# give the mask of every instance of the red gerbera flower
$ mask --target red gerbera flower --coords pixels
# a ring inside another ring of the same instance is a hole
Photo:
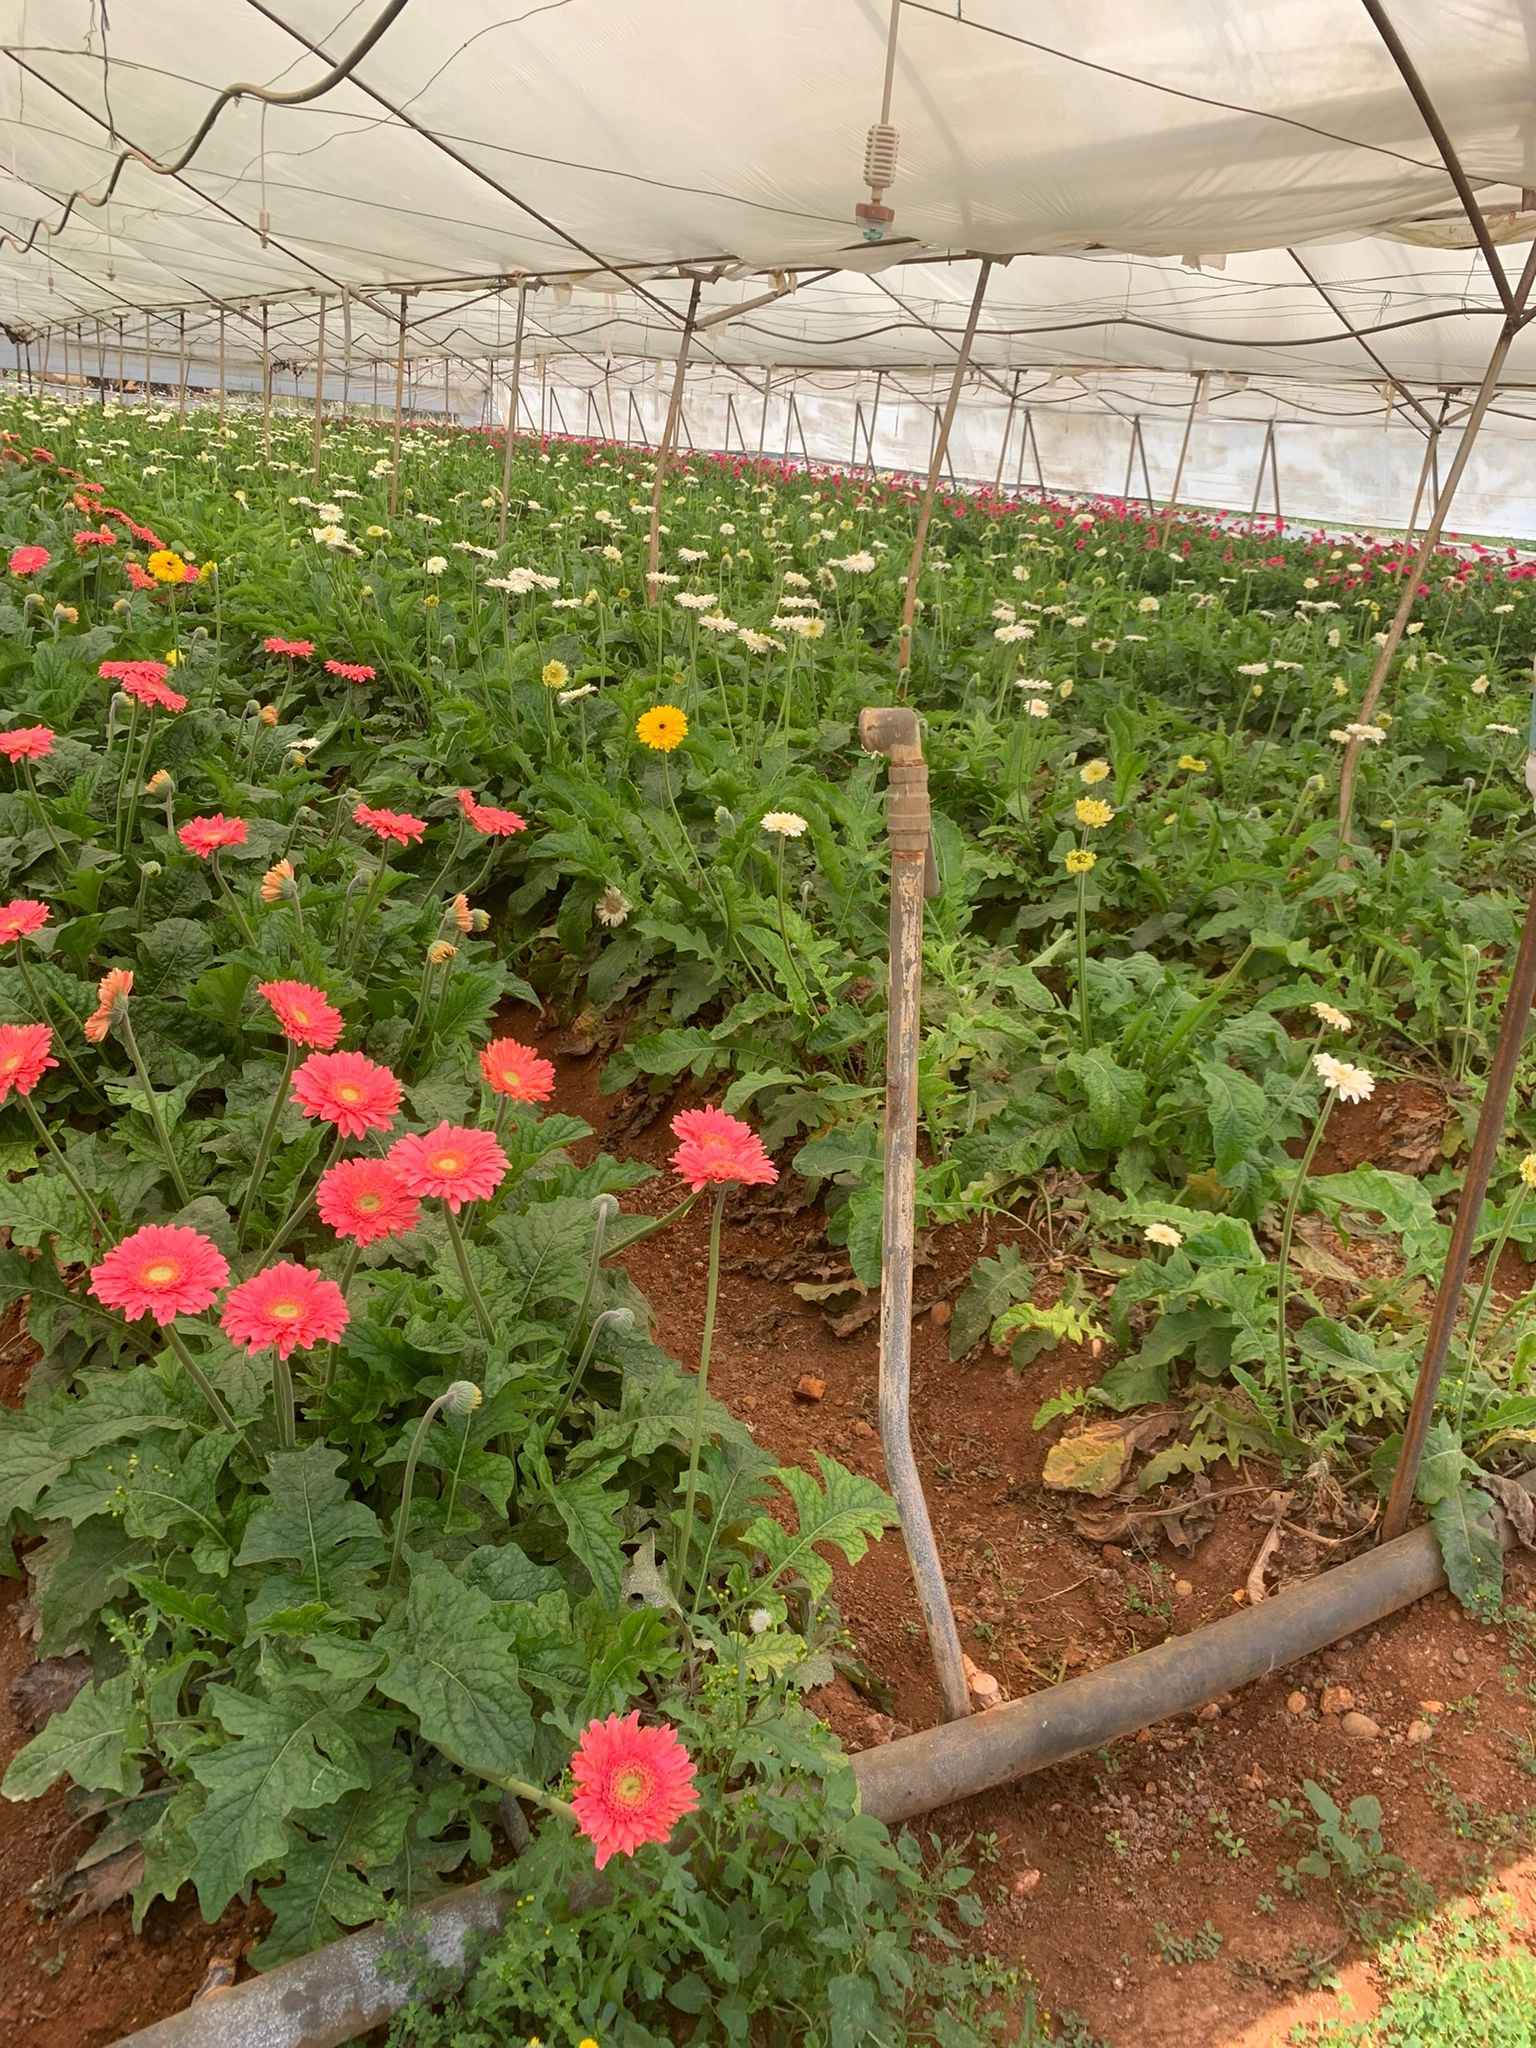
[[[354,809],[353,818],[355,823],[376,833],[382,840],[393,841],[403,845],[412,843],[423,837],[427,828],[427,822],[411,815],[384,808],[378,808],[359,802]]]
[[[289,640],[274,636],[266,638],[263,643],[264,651],[271,654],[293,658],[313,656],[314,650],[313,642],[305,640]]]
[[[595,1844],[597,1870],[616,1854],[631,1855],[643,1842],[666,1842],[678,1820],[699,1806],[693,1762],[671,1725],[642,1727],[637,1710],[626,1716],[593,1721],[585,1728],[570,1768],[577,1788],[571,1802],[581,1833]]]
[[[318,1117],[332,1124],[345,1137],[360,1138],[368,1132],[388,1130],[401,1104],[402,1084],[388,1067],[356,1052],[314,1052],[294,1072],[292,1098],[306,1116]]]
[[[327,660],[324,665],[326,672],[339,677],[349,682],[360,684],[374,680],[377,672],[371,667],[366,665]]]
[[[455,1215],[465,1202],[489,1198],[509,1169],[509,1161],[495,1137],[484,1130],[449,1125],[446,1121],[424,1136],[406,1136],[398,1141],[387,1157],[409,1193],[419,1197],[440,1196]]]
[[[47,905],[34,899],[16,898],[0,909],[0,945],[16,941],[42,928],[51,915]]]
[[[131,1321],[149,1314],[162,1327],[179,1314],[197,1314],[209,1307],[230,1276],[227,1261],[212,1240],[192,1227],[151,1225],[136,1231],[110,1251],[91,1273],[91,1292],[107,1306],[121,1309]]]
[[[132,970],[112,969],[99,981],[97,1010],[84,1021],[82,1028],[85,1036],[90,1042],[99,1043],[105,1039],[112,1023],[118,1003],[131,993],[134,979]]]
[[[273,1347],[285,1361],[295,1348],[310,1348],[320,1343],[339,1340],[350,1318],[341,1288],[334,1282],[297,1263],[283,1262],[259,1272],[232,1289],[225,1301],[219,1322],[231,1341],[255,1351]]]
[[[54,731],[44,725],[13,728],[0,734],[0,752],[10,761],[43,759],[52,751],[55,738]]]
[[[493,806],[479,804],[470,790],[462,789],[457,793],[462,814],[476,830],[489,836],[509,836],[527,829],[525,820],[515,812]]]
[[[164,681],[170,672],[167,664],[147,659],[102,662],[97,673],[104,678],[122,683],[125,687],[131,682],[145,684]]]
[[[149,704],[173,713],[179,713],[186,708],[188,700],[185,696],[173,690],[165,682],[133,679],[126,679],[122,685],[125,692]]]
[[[25,545],[14,548],[9,558],[9,568],[12,574],[23,577],[37,574],[49,565],[51,558],[49,550],[38,545]]]
[[[360,1157],[341,1161],[327,1170],[319,1180],[316,1199],[319,1216],[338,1236],[354,1240],[361,1247],[382,1238],[406,1234],[416,1228],[419,1218],[419,1200],[406,1189],[396,1169],[388,1160]]]
[[[78,532],[73,536],[74,545],[78,548],[83,549],[100,546],[114,546],[116,542],[116,535],[108,529],[89,529]]]
[[[258,984],[258,993],[267,999],[284,1034],[294,1043],[327,1051],[334,1047],[344,1028],[345,1020],[319,988],[294,980],[280,980]]]
[[[177,837],[186,850],[205,860],[221,848],[245,844],[248,836],[247,822],[238,818],[226,818],[221,812],[209,816],[194,818],[180,828]]]
[[[680,1140],[671,1163],[697,1194],[706,1184],[772,1185],[779,1175],[756,1133],[747,1124],[716,1107],[680,1111],[671,1122],[672,1133]]]
[[[485,1080],[494,1091],[515,1101],[540,1102],[548,1100],[554,1091],[556,1071],[552,1063],[540,1056],[535,1049],[510,1038],[501,1038],[491,1042],[480,1054],[480,1067]]]
[[[134,588],[141,591],[156,591],[159,587],[155,581],[142,567],[137,561],[129,560],[125,565],[125,574]]]
[[[46,1024],[0,1025],[0,1103],[6,1101],[13,1086],[19,1095],[29,1095],[47,1070],[58,1066],[58,1061],[49,1056],[52,1032]]]

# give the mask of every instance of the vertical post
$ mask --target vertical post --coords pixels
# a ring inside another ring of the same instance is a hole
[[[509,387],[502,482],[501,504],[498,526],[498,547],[505,542],[513,457],[513,438],[516,430],[520,391],[521,358],[525,325],[527,284],[525,280],[519,284],[512,369]]]
[[[866,448],[867,466],[873,474],[876,465],[873,447],[873,437],[878,428],[878,418],[882,392],[884,369],[879,367],[876,374],[876,382],[866,434]]]
[[[226,311],[221,305],[218,316],[218,418],[221,434],[225,426],[226,416]]]
[[[401,427],[404,398],[407,296],[402,292],[399,302],[395,396],[392,442],[392,463],[389,508],[391,519],[397,514],[399,498],[399,476],[401,453]]]
[[[178,314],[178,424],[184,423],[187,391],[186,315],[183,309]]]
[[[99,319],[96,324],[96,332],[99,398],[101,407],[104,411],[107,402],[106,353],[105,326]]]
[[[321,294],[319,298],[314,404],[312,434],[312,478],[317,485],[320,480],[322,444],[323,403],[326,362],[325,352],[327,309],[327,295]]]
[[[756,455],[757,459],[761,461],[764,453],[767,431],[769,409],[774,371],[773,366],[768,366],[765,372],[763,395],[763,409]]]
[[[1160,548],[1166,548],[1182,482],[1195,419],[1204,393],[1206,372],[1197,373],[1189,409],[1186,418],[1159,541]]]
[[[126,397],[126,318],[120,315],[118,319],[118,401],[121,406]]]
[[[993,496],[999,492],[1019,397],[1020,372],[1015,371],[1014,377],[993,484]]]
[[[914,711],[866,709],[859,717],[860,742],[867,752],[888,754],[887,826],[891,852],[891,878],[880,1321],[879,1421],[883,1452],[949,1721],[968,1716],[970,1700],[956,1624],[911,1443],[910,1414],[911,1330],[924,899],[939,889],[932,853],[927,777]]]
[[[262,363],[261,376],[262,398],[262,428],[264,460],[270,462],[271,447],[270,428],[271,396],[271,369],[269,323],[269,307],[263,303],[262,310]]]
[[[1274,423],[1271,419],[1267,424],[1263,442],[1250,512],[1250,525],[1257,515],[1266,469],[1271,457],[1274,437]]]
[[[897,656],[897,696],[904,699],[910,662],[918,579],[949,434],[974,339],[993,259],[985,258],[981,263],[974,295],[957,357],[950,392],[933,452],[908,567]]]
[[[673,446],[680,412],[689,351],[699,304],[702,280],[694,277],[688,307],[678,346],[676,369],[664,427],[656,455],[649,526],[646,606],[654,606],[657,599],[656,575],[659,567],[659,523],[664,476],[668,458]]]
[[[152,317],[146,312],[145,327],[145,370],[144,405],[147,410],[152,400]]]

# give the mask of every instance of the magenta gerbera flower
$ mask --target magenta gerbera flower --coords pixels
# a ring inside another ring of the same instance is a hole
[[[672,1159],[673,1167],[690,1185],[696,1194],[707,1184],[772,1185],[779,1176],[758,1135],[746,1123],[715,1107],[680,1111],[672,1120],[671,1131],[680,1141]]]
[[[16,941],[41,929],[49,920],[50,912],[47,905],[37,900],[17,898],[0,908],[0,944]]]
[[[674,1729],[668,1725],[644,1727],[637,1712],[592,1721],[584,1731],[570,1768],[577,1788],[571,1802],[581,1833],[594,1843],[599,1871],[614,1854],[632,1855],[643,1842],[666,1842],[678,1820],[699,1805],[693,1762]]]
[[[427,828],[427,821],[386,808],[378,808],[359,802],[354,809],[353,818],[355,823],[376,833],[381,839],[402,844],[409,844],[422,838]]]
[[[177,837],[186,850],[205,860],[221,849],[246,843],[249,828],[243,819],[227,818],[220,812],[209,816],[194,818],[180,828]]]
[[[44,1024],[0,1024],[0,1103],[6,1101],[13,1087],[18,1095],[29,1095],[47,1070],[57,1067],[59,1062],[49,1056],[52,1037],[51,1028]]]
[[[394,1166],[386,1159],[359,1157],[338,1162],[322,1175],[317,1187],[317,1209],[322,1220],[340,1237],[353,1240],[361,1247],[380,1239],[406,1234],[415,1229],[420,1215],[418,1198],[407,1190]]]
[[[283,1032],[293,1043],[327,1051],[333,1048],[345,1027],[345,1019],[319,988],[294,980],[279,980],[257,984],[257,992],[268,1001]]]
[[[17,727],[0,733],[0,755],[14,762],[18,760],[35,760],[45,758],[53,749],[55,734],[51,728],[41,725],[26,727]]]

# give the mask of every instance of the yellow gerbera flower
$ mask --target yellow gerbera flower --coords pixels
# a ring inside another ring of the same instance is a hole
[[[1177,765],[1179,769],[1185,772],[1197,774],[1207,772],[1208,764],[1205,759],[1186,753],[1179,757]]]
[[[1092,870],[1096,863],[1096,855],[1092,850],[1075,848],[1067,852],[1065,859],[1065,865],[1068,872],[1075,875],[1082,875]]]
[[[1079,770],[1081,782],[1092,787],[1107,779],[1111,772],[1109,764],[1102,759],[1092,759]]]
[[[564,689],[569,681],[569,672],[567,666],[559,659],[551,659],[541,669],[541,681],[549,689]]]
[[[154,580],[168,585],[182,582],[185,577],[186,565],[182,557],[171,549],[159,549],[150,553],[146,561],[146,570]]]
[[[636,724],[636,735],[643,744],[656,751],[669,752],[675,749],[687,735],[689,728],[686,716],[682,710],[674,705],[667,704],[652,708],[641,715]]]
[[[1086,797],[1077,800],[1074,809],[1077,822],[1084,827],[1095,828],[1106,826],[1113,818],[1114,812],[1110,804],[1101,799]]]

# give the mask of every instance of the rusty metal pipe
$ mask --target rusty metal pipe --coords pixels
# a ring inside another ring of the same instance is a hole
[[[879,1391],[879,1424],[884,1460],[950,1722],[966,1716],[971,1706],[956,1623],[911,1442],[910,1393],[918,1070],[924,898],[938,893],[938,879],[932,851],[927,776],[916,713],[902,707],[863,710],[858,728],[865,751],[889,756],[887,819],[891,848],[890,959],[884,1159]]]

